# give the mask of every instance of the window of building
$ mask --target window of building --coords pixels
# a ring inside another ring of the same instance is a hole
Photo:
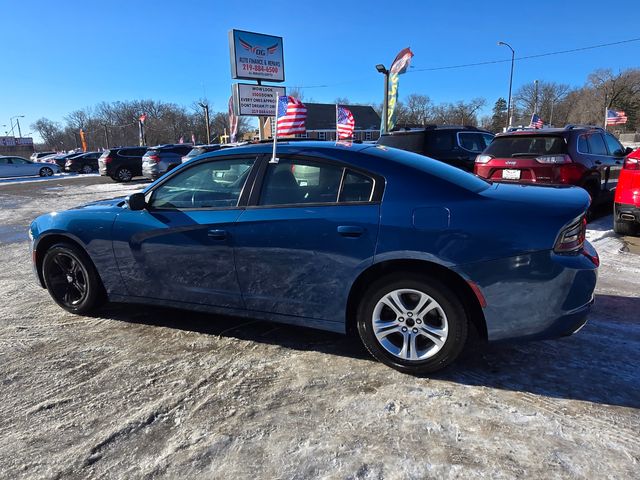
[[[318,139],[321,140],[326,140],[326,132],[318,132]]]
[[[372,132],[370,131],[366,131],[365,134],[365,140],[372,140]]]

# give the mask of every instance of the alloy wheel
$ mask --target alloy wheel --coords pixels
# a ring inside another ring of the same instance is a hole
[[[53,170],[49,167],[44,167],[40,169],[40,176],[45,177],[52,176],[53,174]]]
[[[116,175],[118,180],[122,181],[123,182],[127,182],[131,180],[132,178],[132,173],[129,169],[125,168],[120,168],[122,169],[119,169]]]
[[[89,165],[84,165],[81,170],[81,172],[85,174],[89,174],[92,173],[93,170],[91,166]]]
[[[421,291],[413,289],[396,289],[384,295],[377,303],[374,308],[372,318],[373,332],[377,341],[383,349],[394,356],[406,361],[420,361],[432,357],[440,351],[446,342],[449,332],[447,317],[441,305],[429,295]]]
[[[87,273],[78,260],[66,253],[58,252],[52,259],[51,267],[47,271],[48,284],[54,297],[65,306],[72,309],[78,306],[86,297],[89,289],[88,284]]]

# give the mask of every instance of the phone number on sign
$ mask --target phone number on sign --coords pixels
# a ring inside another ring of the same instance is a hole
[[[279,67],[271,66],[256,65],[248,64],[242,64],[243,70],[248,71],[256,72],[267,73],[277,74],[279,71]]]

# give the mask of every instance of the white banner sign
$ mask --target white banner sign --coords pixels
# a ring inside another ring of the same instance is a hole
[[[286,96],[286,91],[284,87],[269,86],[248,84],[233,84],[233,90],[234,110],[238,116],[275,116],[276,112],[276,96]]]
[[[281,82],[285,80],[284,68],[283,41],[281,37],[237,30],[230,30],[229,36],[232,79],[263,80],[273,82]]]

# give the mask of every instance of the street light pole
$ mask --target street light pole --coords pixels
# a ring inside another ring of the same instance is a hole
[[[387,133],[388,125],[388,96],[389,76],[389,72],[383,64],[376,65],[376,70],[384,75],[384,94],[382,108],[382,122],[381,135]]]
[[[505,42],[499,41],[497,45],[507,46],[512,52],[510,73],[509,88],[508,102],[507,115],[506,128],[508,129],[512,122],[512,110],[511,106],[512,98],[512,85],[514,65],[515,56],[515,52],[513,48],[509,44]]]
[[[13,123],[13,119],[16,119],[16,123],[18,128],[19,136],[21,139],[21,131],[19,122],[19,118],[24,118],[24,115],[17,115],[10,118],[10,121],[12,129],[12,134],[13,136],[14,128]]]
[[[199,102],[199,107],[203,108],[204,112],[206,127],[207,144],[210,144],[210,131],[209,110],[209,105],[203,102]]]

